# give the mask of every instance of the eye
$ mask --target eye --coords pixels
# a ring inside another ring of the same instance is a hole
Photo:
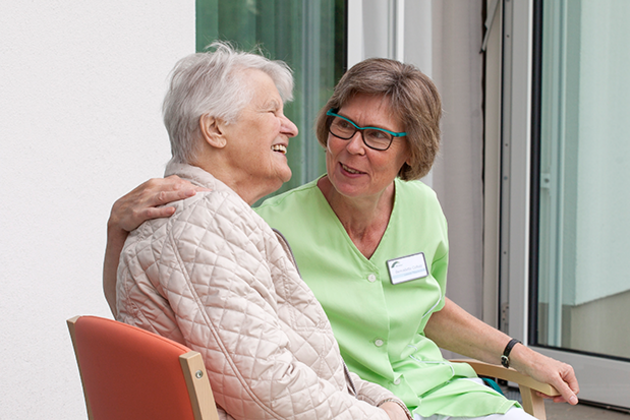
[[[281,104],[274,100],[267,104],[267,108],[266,111],[276,116],[280,116],[281,115],[283,110],[283,106]]]
[[[366,130],[365,135],[376,141],[389,141],[389,134],[383,131],[379,130],[372,129],[370,130]]]
[[[338,127],[342,129],[351,129],[354,127],[348,121],[338,118],[337,118],[335,122]]]

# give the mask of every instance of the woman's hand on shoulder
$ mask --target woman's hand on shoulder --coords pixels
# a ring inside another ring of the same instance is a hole
[[[548,398],[552,398],[554,402],[567,402],[572,405],[578,404],[579,385],[573,367],[570,365],[546,356],[522,345],[516,345],[512,351],[511,358],[515,360],[514,367],[537,380],[554,386],[560,394],[560,396],[552,397],[541,394],[542,397]]]
[[[196,186],[188,181],[173,175],[168,177],[150,179],[117,200],[113,205],[108,223],[109,229],[129,232],[135,229],[147,220],[171,216],[176,208],[169,206],[162,206],[171,202],[194,196],[199,191],[208,191],[208,189]]]

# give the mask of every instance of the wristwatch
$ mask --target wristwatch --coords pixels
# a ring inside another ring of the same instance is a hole
[[[519,340],[515,339],[511,339],[505,348],[502,356],[501,357],[501,363],[505,368],[509,368],[510,366],[510,362],[509,355],[512,349],[516,344],[520,343],[522,344]]]

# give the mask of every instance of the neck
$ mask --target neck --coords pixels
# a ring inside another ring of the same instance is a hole
[[[387,227],[393,208],[395,187],[393,181],[385,190],[374,196],[350,197],[344,196],[336,190],[327,177],[322,177],[318,183],[318,186],[331,207],[339,219],[350,238],[362,254],[369,259],[376,249],[382,238]]]
[[[218,154],[209,154],[211,155],[196,159],[192,164],[199,167],[209,173],[217,179],[225,184],[236,193],[247,203],[251,206],[261,198],[270,193],[261,189],[255,179],[249,179],[240,171],[232,170],[231,166],[227,164]]]

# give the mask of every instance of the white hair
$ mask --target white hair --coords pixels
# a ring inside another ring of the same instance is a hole
[[[261,70],[271,77],[284,103],[292,100],[293,80],[291,69],[283,61],[273,61],[257,54],[236,51],[228,43],[215,42],[209,46],[215,51],[189,55],[178,62],[171,73],[170,86],[163,102],[163,119],[170,138],[173,160],[180,163],[191,163],[199,151],[199,120],[202,115],[208,115],[221,119],[228,124],[236,122],[241,111],[252,98],[253,93],[245,88],[245,70],[252,69]]]

